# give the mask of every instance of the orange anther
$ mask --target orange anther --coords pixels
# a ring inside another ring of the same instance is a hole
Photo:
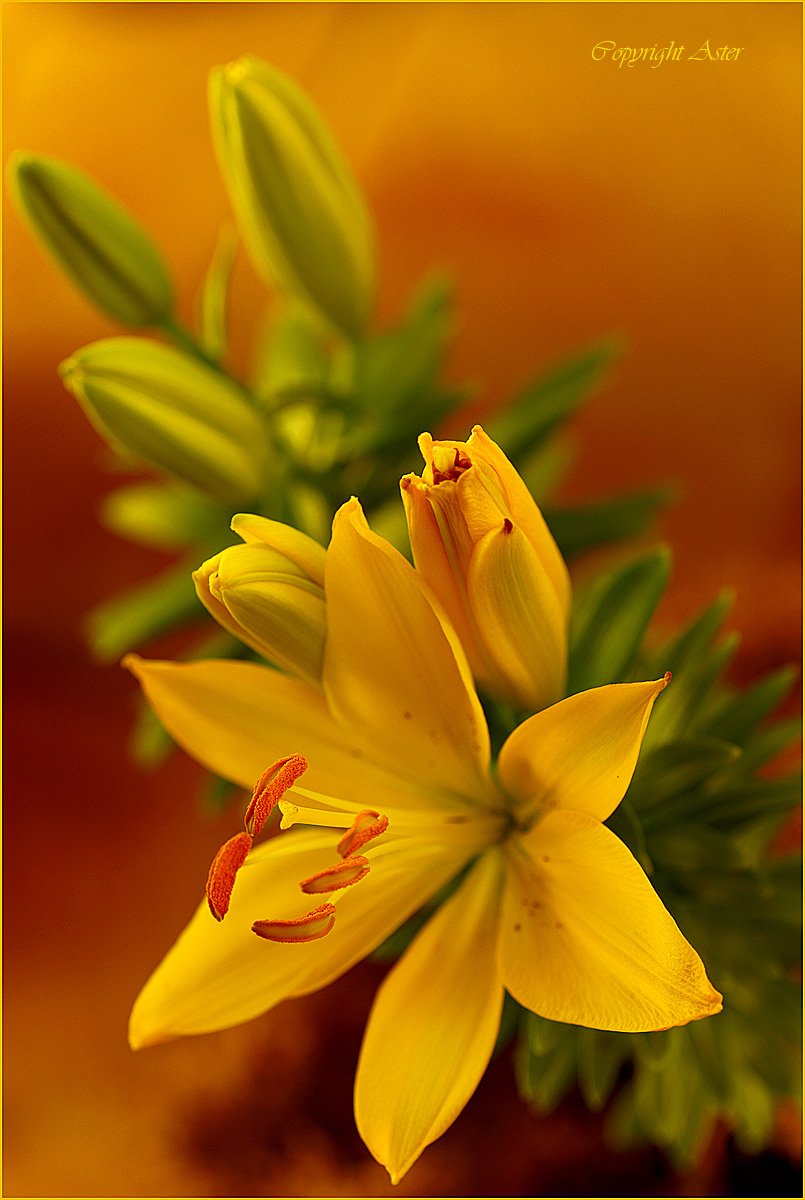
[[[227,913],[237,872],[243,864],[252,846],[252,838],[248,833],[240,832],[226,842],[219,850],[214,859],[210,869],[206,886],[206,894],[210,910],[216,920],[221,921]]]
[[[244,821],[247,832],[257,837],[263,828],[271,812],[283,795],[307,769],[307,762],[304,757],[296,754],[278,760],[265,770],[254,786],[252,797],[245,814]]]
[[[296,943],[307,942],[318,939],[328,934],[334,925],[336,909],[334,905],[325,903],[302,917],[289,920],[257,921],[252,924],[252,931],[266,940],[283,943]]]
[[[387,830],[389,823],[388,818],[373,810],[362,810],[355,818],[352,825],[337,844],[337,852],[344,858],[350,857],[369,841],[379,836]]]
[[[370,867],[367,859],[362,856],[356,856],[324,869],[307,878],[300,883],[301,890],[306,893],[313,894],[324,893],[341,889],[360,881],[368,874]]]

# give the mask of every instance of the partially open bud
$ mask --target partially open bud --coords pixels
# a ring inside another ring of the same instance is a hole
[[[303,92],[285,75],[256,58],[248,57],[213,71],[210,80],[210,104],[213,134],[223,176],[245,241],[256,266],[268,283],[315,306],[345,336],[358,339],[364,334],[373,299],[375,270],[372,227],[360,191],[320,116]]]
[[[499,447],[476,425],[468,442],[434,441],[428,433],[418,439],[426,465],[421,477],[410,475],[400,481],[416,569],[430,585],[456,628],[479,684],[494,695],[533,712],[561,699],[565,683],[570,592],[566,566],[541,514],[520,476]]]
[[[320,681],[325,637],[324,548],[299,531],[268,519],[243,515],[233,520],[233,528],[248,540],[244,545],[229,547],[205,562],[193,576],[199,598],[219,624],[280,667],[318,685]]]
[[[80,402],[91,422],[106,440],[148,464],[195,485],[209,493],[233,501],[252,499],[262,491],[267,469],[266,437],[260,419],[231,380],[178,350],[145,339],[124,337],[101,340],[78,351],[59,367],[65,386]]]
[[[170,314],[173,302],[170,280],[157,248],[132,216],[90,178],[68,163],[47,156],[19,153],[10,159],[9,174],[12,190],[26,220],[76,286],[101,310],[122,324],[135,327],[160,325]]]

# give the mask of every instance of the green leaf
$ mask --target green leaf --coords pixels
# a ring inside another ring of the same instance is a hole
[[[680,633],[654,650],[641,667],[641,671],[648,671],[648,677],[658,676],[669,670],[676,676],[690,662],[695,662],[710,649],[712,643],[734,601],[732,592],[725,591]],[[732,740],[726,732],[720,735],[726,740]],[[713,735],[718,736],[715,730],[711,729]]]
[[[787,720],[780,720],[755,734],[749,736],[744,746],[742,754],[731,764],[725,763],[723,770],[719,773],[719,779],[723,777],[733,778],[739,775],[747,776],[778,757],[781,753],[790,748],[802,735],[802,722],[798,717]]]
[[[647,846],[642,822],[627,795],[621,802],[610,816],[605,823],[631,851],[647,875],[651,876],[654,871],[654,865]]]
[[[567,1027],[560,1023],[543,1018],[534,1013],[528,1012],[524,1018],[524,1026],[529,1049],[532,1054],[539,1057],[553,1050],[563,1039],[567,1033]]]
[[[141,696],[137,696],[137,715],[129,736],[128,747],[130,755],[138,767],[145,770],[151,770],[161,765],[175,746],[173,740],[155,713]]]
[[[671,494],[670,489],[653,489],[571,507],[560,508],[544,507],[542,512],[564,556],[570,558],[590,549],[642,533],[651,525],[659,509],[667,503]]]
[[[772,711],[789,691],[798,673],[795,666],[785,666],[768,675],[740,696],[731,694],[723,699],[718,710],[710,720],[709,731],[712,735],[734,741],[741,741]]]
[[[202,619],[203,614],[194,589],[191,573],[196,564],[183,563],[164,572],[154,579],[121,594],[93,609],[87,617],[86,626],[88,641],[97,660],[102,663],[113,663],[125,652],[140,646],[177,625],[194,618]]]
[[[726,1058],[724,1041],[721,1035],[722,1023],[719,1015],[709,1019],[691,1022],[684,1031],[710,1095],[721,1104],[725,1104],[729,1101],[732,1089],[729,1068]]]
[[[774,1097],[761,1080],[749,1071],[738,1069],[733,1076],[733,1101],[729,1111],[730,1122],[733,1126],[737,1144],[746,1154],[759,1154],[771,1140],[775,1127],[776,1104]]]
[[[364,342],[356,348],[354,392],[357,403],[362,409],[387,417],[393,414],[406,417],[406,428],[411,424],[410,408],[415,408],[417,422],[427,414],[429,401],[437,387],[437,379],[452,328],[452,286],[443,278],[431,278],[422,286],[403,322],[394,328]]]
[[[221,363],[227,352],[228,339],[227,332],[227,301],[230,279],[238,244],[237,237],[233,228],[225,226],[221,231],[212,259],[204,280],[199,303],[199,325],[202,345],[213,361]]]
[[[701,715],[709,699],[710,690],[734,654],[740,641],[739,634],[728,634],[721,644],[703,653],[699,658],[687,657],[683,668],[675,672],[670,685],[663,694],[661,702],[657,704],[643,740],[644,749],[652,748],[685,734],[711,733],[711,729]]]
[[[552,1047],[538,1057],[530,1051],[528,1041],[521,1042],[517,1063],[519,1087],[523,1096],[538,1112],[545,1113],[551,1111],[562,1098],[574,1081],[577,1064],[577,1040],[566,1026]]]
[[[568,681],[568,694],[622,680],[627,672],[665,587],[670,569],[670,554],[665,548],[633,560],[595,579],[575,598],[571,622]]]
[[[658,1071],[666,1068],[673,1056],[674,1048],[673,1034],[667,1031],[661,1031],[633,1035],[630,1040],[635,1052],[635,1058],[646,1068],[652,1071]]]
[[[507,405],[504,411],[495,415],[485,423],[486,432],[501,446],[510,459],[516,460],[526,455],[542,442],[555,427],[568,418],[601,382],[606,370],[620,351],[620,345],[614,337],[600,341],[557,366],[529,385]]]
[[[744,784],[725,787],[703,800],[700,811],[700,817],[718,828],[729,830],[747,822],[777,814],[783,814],[797,806],[802,800],[802,778],[799,772],[783,778],[751,781]]]
[[[300,302],[290,301],[283,304],[277,313],[272,312],[257,343],[256,358],[251,371],[251,386],[256,395],[272,409],[281,401],[289,399],[302,400],[318,397],[325,392],[330,371],[330,357],[326,348],[326,333],[319,318]]]
[[[741,761],[741,748],[715,737],[679,737],[670,742],[651,748],[641,753],[628,793],[630,800],[641,813],[664,804],[668,799],[681,793],[689,793],[722,768]]]
[[[225,810],[238,794],[243,794],[243,789],[231,781],[212,774],[207,774],[202,781],[200,790],[201,804],[202,809],[212,814],[216,814]]]
[[[195,489],[176,481],[155,482],[144,481],[126,485],[107,495],[101,503],[100,518],[103,524],[114,533],[135,543],[163,550],[179,550],[203,542],[232,540],[229,528],[230,506],[218,502]]]
[[[671,828],[661,827],[662,811],[658,811],[655,825],[650,825],[649,840],[652,856],[659,869],[674,876],[695,876],[702,873],[724,873],[739,870],[742,865],[740,855],[730,839],[722,832],[708,828],[697,822],[684,825],[676,824]]]
[[[599,1111],[604,1107],[616,1084],[621,1066],[628,1056],[628,1045],[623,1037],[595,1030],[580,1028],[578,1032],[578,1082],[585,1102],[592,1111]]]
[[[499,1028],[497,1038],[493,1052],[493,1058],[504,1050],[511,1040],[517,1030],[523,1010],[509,993],[505,993]]]
[[[571,465],[575,456],[575,451],[570,438],[565,434],[560,432],[547,439],[533,451],[517,462],[517,470],[535,500],[545,514],[547,498]]]

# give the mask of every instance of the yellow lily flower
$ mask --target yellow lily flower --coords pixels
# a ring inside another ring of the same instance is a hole
[[[425,432],[418,442],[426,465],[421,477],[411,473],[400,480],[414,560],[418,571],[436,594],[461,638],[476,679],[488,691],[528,711],[538,711],[560,698],[565,687],[570,585],[566,565],[539,509],[512,463],[480,426],[475,426],[467,442],[436,441]]]
[[[174,663],[127,659],[156,711],[178,742],[210,769],[245,786],[258,778],[244,830],[222,848],[210,873],[207,898],[136,1000],[129,1030],[133,1047],[228,1027],[326,985],[372,951],[441,887],[464,873],[457,888],[429,920],[382,984],[368,1024],[356,1075],[355,1116],[363,1141],[396,1182],[451,1124],[474,1091],[494,1050],[505,989],[521,1004],[545,1017],[600,1029],[634,1032],[669,1028],[719,1012],[722,998],[628,849],[602,823],[619,803],[630,781],[653,703],[668,680],[607,686],[573,696],[529,718],[509,736],[492,774],[488,730],[461,644],[430,590],[404,558],[370,529],[356,500],[337,512],[325,564],[326,636],[321,686],[255,664],[233,661]],[[283,827],[303,826],[250,850],[272,807],[280,806]]]

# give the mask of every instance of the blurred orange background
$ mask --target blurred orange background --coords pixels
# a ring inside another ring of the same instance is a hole
[[[740,683],[800,655],[800,4],[8,4],[4,4],[5,156],[18,147],[73,160],[118,195],[152,233],[173,270],[186,319],[228,209],[207,133],[206,76],[212,66],[250,52],[267,58],[308,89],[344,148],[375,214],[381,251],[380,321],[394,318],[426,270],[440,266],[455,278],[462,319],[450,365],[451,380],[472,380],[490,405],[576,347],[610,332],[626,335],[627,351],[605,388],[573,423],[579,453],[562,493],[567,500],[666,480],[677,484],[677,502],[661,519],[659,533],[675,548],[675,576],[660,618],[667,625],[688,617],[727,584],[738,591],[732,624],[745,634],[733,674]],[[91,664],[79,627],[88,607],[167,561],[104,533],[94,513],[113,483],[98,439],[57,380],[56,367],[75,348],[116,330],[72,291],[7,204],[5,213],[6,1011],[6,1195],[387,1195],[392,1189],[351,1128],[350,1087],[361,1027],[382,968],[366,965],[322,995],[291,1003],[243,1029],[130,1055],[124,1040],[129,1003],[194,907],[210,859],[232,822],[198,813],[198,768],[176,755],[158,774],[139,774],[124,751],[135,686],[121,670]],[[651,1150],[616,1157],[601,1148],[600,1122],[571,1103],[540,1124],[519,1104],[506,1062],[497,1062],[460,1120],[395,1189],[398,1195],[724,1195],[730,1181],[707,1166],[681,1180]],[[746,48],[733,63],[687,62],[625,68],[591,57],[596,42],[660,47],[672,39],[694,50],[704,41]],[[265,297],[243,258],[235,274],[235,362],[242,369]]]

